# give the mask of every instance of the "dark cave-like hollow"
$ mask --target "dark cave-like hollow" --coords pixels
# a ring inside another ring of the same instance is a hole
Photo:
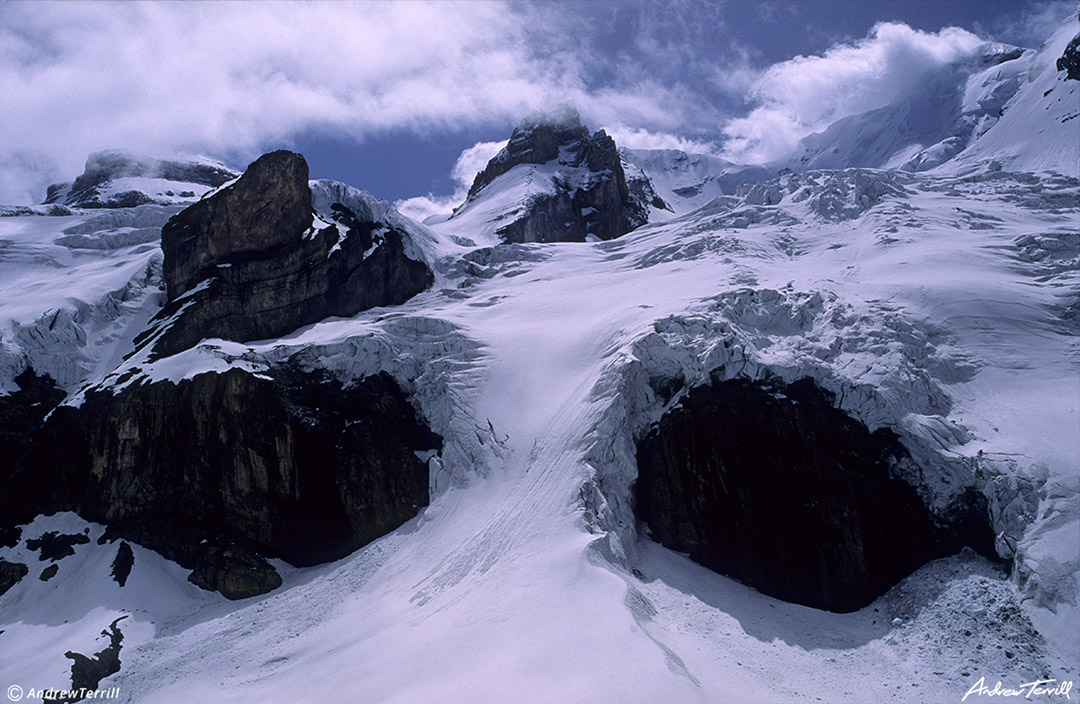
[[[637,517],[648,525],[653,539],[717,572],[728,575],[773,597],[830,611],[847,612],[862,608],[927,561],[958,552],[965,544],[996,560],[985,496],[971,488],[960,494],[942,515],[935,518],[913,487],[889,472],[896,463],[913,461],[894,433],[884,428],[873,431],[833,406],[833,396],[808,378],[791,383],[732,379],[691,389],[637,444],[638,478],[634,487]]]

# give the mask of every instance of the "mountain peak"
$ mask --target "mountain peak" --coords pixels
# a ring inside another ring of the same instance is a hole
[[[576,110],[569,106],[561,106],[548,113],[537,111],[529,114],[513,131],[508,143],[475,178],[468,195],[470,200],[496,178],[519,164],[544,164],[562,158],[562,148],[570,148],[567,161],[576,161],[590,141],[589,129],[583,125]],[[602,135],[602,130],[591,138],[595,140]]]
[[[582,124],[580,116],[576,108],[568,104],[562,104],[547,112],[541,111],[534,111],[525,117],[519,125],[518,130],[526,130],[544,127],[570,131],[578,131],[582,129]]]
[[[91,153],[87,158],[83,173],[69,183],[55,184],[49,187],[45,203],[58,203],[79,208],[103,208],[126,207],[148,203],[192,202],[209,190],[234,178],[239,174],[217,162],[207,159],[165,160],[133,154],[118,150],[107,150]]]
[[[475,178],[465,203],[455,211],[454,219],[480,220],[479,229],[492,228],[496,236],[504,242],[586,241],[590,237],[605,240],[617,237],[647,222],[650,204],[666,208],[641,174],[632,192],[615,142],[603,129],[591,134],[573,107],[561,106],[548,113],[532,112],[515,128],[506,146],[492,158]]]

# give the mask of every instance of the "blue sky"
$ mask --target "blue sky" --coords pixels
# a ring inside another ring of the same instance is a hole
[[[198,152],[241,168],[261,152],[286,146],[307,156],[313,177],[337,178],[392,200],[428,194],[448,199],[458,196],[474,161],[481,161],[527,112],[567,101],[577,106],[590,128],[606,127],[620,143],[638,147],[674,146],[759,160],[782,153],[797,138],[846,113],[876,106],[927,65],[964,58],[984,38],[1035,47],[1077,6],[1068,0],[974,0],[867,2],[852,0],[736,0],[729,2],[325,3],[6,3],[0,4],[0,93],[7,97],[0,115],[0,202],[40,202],[47,182],[74,177],[90,151],[115,147],[157,157]],[[479,143],[489,143],[462,162],[461,153]]]

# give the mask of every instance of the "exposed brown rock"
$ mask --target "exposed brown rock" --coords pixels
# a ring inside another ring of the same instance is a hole
[[[0,595],[4,594],[28,574],[29,570],[27,564],[10,562],[0,558]]]
[[[306,162],[299,154],[281,151],[259,157],[236,182],[176,215],[163,227],[164,272],[169,302],[137,341],[138,345],[152,343],[156,354],[168,355],[190,347],[205,338],[219,337],[239,341],[273,338],[330,316],[350,316],[371,307],[404,303],[434,280],[426,264],[407,257],[405,241],[409,236],[389,223],[361,221],[343,205],[333,204],[341,223],[314,232],[311,195]]]
[[[298,245],[303,233],[311,227],[313,221],[307,164],[301,155],[286,151],[276,151],[264,155],[251,164],[240,178],[214,195],[194,203],[162,228],[162,245],[165,255],[163,275],[166,281],[168,298],[173,300],[206,278],[214,275],[213,267],[232,263],[254,255],[288,257],[288,251],[276,252]]]

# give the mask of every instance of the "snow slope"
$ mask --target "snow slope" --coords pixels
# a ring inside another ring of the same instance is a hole
[[[734,195],[740,186],[754,183],[772,176],[773,172],[762,166],[739,165],[715,156],[700,154],[691,154],[678,150],[662,150],[622,149],[621,153],[625,162],[646,175],[658,195],[678,213],[682,214],[700,207],[717,197],[724,195]],[[653,212],[649,222],[654,222],[665,214]]]
[[[160,307],[162,300],[160,228],[181,207],[147,205],[61,217],[0,217],[0,390],[11,391],[14,378],[31,364],[37,372],[51,375],[63,388],[72,389],[92,374],[109,372],[130,349],[130,341]]]
[[[251,369],[286,358],[329,368],[345,380],[383,368],[399,378],[448,445],[432,465],[435,494],[429,508],[402,529],[334,564],[300,570],[282,567],[286,586],[266,596],[232,604],[198,590],[139,550],[131,586],[119,589],[99,576],[115,547],[87,544],[46,584],[32,574],[0,599],[1,642],[35,644],[33,649],[4,645],[3,685],[63,686],[64,651],[94,652],[93,634],[125,612],[122,670],[102,684],[118,685],[128,701],[305,701],[332,698],[374,702],[457,701],[955,701],[981,676],[1019,683],[1043,676],[1075,679],[1078,489],[1076,329],[1066,316],[1077,291],[1076,180],[993,171],[963,178],[853,170],[790,175],[761,186],[783,196],[768,206],[737,196],[603,244],[515,245],[461,268],[462,238],[472,235],[452,219],[433,228],[436,286],[402,306],[319,323],[279,340],[248,344],[219,341],[139,368],[158,378],[235,365]],[[863,611],[840,616],[779,602],[688,562],[637,534],[629,512],[633,436],[664,409],[647,378],[675,369],[692,382],[709,374],[811,376],[842,396],[841,407],[873,426],[892,426],[936,474],[913,481],[938,497],[967,480],[976,480],[992,498],[1002,552],[1016,551],[1017,569],[1011,579],[983,559],[965,554],[930,564]],[[26,218],[23,243],[42,230],[56,219]],[[0,557],[27,561],[20,548],[0,550]],[[64,600],[107,608],[51,606]],[[95,564],[95,581],[79,576]]]
[[[555,179],[554,165],[516,165],[450,219],[427,227],[408,221],[377,199],[338,183],[312,181],[316,211],[335,201],[399,224],[436,275],[435,285],[405,304],[319,322],[278,339],[246,343],[212,340],[163,360],[129,357],[132,338],[160,306],[160,227],[175,208],[149,205],[103,213],[0,218],[0,382],[6,392],[27,364],[57,378],[77,404],[81,392],[239,367],[256,373],[284,360],[328,370],[345,382],[383,370],[395,377],[446,445],[430,461],[432,502],[415,520],[338,562],[301,570],[276,562],[285,584],[270,594],[233,603],[190,585],[179,568],[138,546],[127,587],[107,577],[116,544],[96,544],[102,529],[68,514],[39,518],[23,530],[24,541],[50,530],[89,534],[49,582],[38,579],[44,564],[21,542],[0,557],[30,565],[30,574],[0,598],[0,689],[69,685],[67,650],[90,654],[102,647],[99,631],[125,614],[121,672],[104,679],[125,701],[594,702],[955,702],[978,682],[1075,681],[1080,667],[1080,328],[1080,183],[1066,158],[1075,147],[1076,121],[1062,121],[1077,89],[1051,68],[1071,24],[1042,49],[965,78],[964,100],[987,107],[1015,88],[1000,119],[975,124],[972,144],[929,172],[844,168],[774,173],[675,152],[626,152],[676,212],[610,242],[494,246],[497,227]],[[640,531],[633,518],[634,440],[671,405],[653,391],[651,379],[762,378],[768,374],[789,381],[808,376],[836,395],[840,408],[872,427],[892,428],[925,471],[905,478],[937,509],[968,484],[987,495],[1000,556],[1012,561],[1012,573],[970,552],[929,563],[860,612],[833,614],[774,600],[661,547]]]
[[[921,77],[919,90],[900,95],[894,102],[872,110],[839,119],[825,130],[801,139],[795,156],[779,164],[797,171],[852,167],[899,168],[911,171],[923,171],[939,165],[955,156],[996,123],[1003,107],[1016,93],[1036,57],[1036,52],[1016,47],[988,42],[975,55],[937,67]]]
[[[948,167],[953,170],[996,159],[1006,169],[1016,171],[1033,171],[1050,170],[1076,177],[1080,176],[1080,127],[1076,121],[1080,116],[1080,81],[1066,79],[1064,71],[1057,71],[1056,62],[1062,55],[1066,46],[1080,31],[1079,15],[1075,14],[1031,57],[1014,96],[1003,106],[1001,117]]]

